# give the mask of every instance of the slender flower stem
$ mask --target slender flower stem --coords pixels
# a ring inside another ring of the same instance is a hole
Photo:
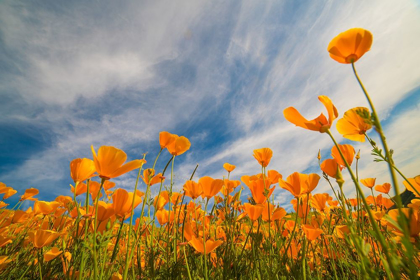
[[[380,120],[377,113],[373,103],[361,80],[360,79],[355,68],[354,62],[352,62],[352,68],[356,78],[364,93],[366,97],[371,108],[374,120],[374,124],[379,135],[385,151],[386,157],[389,160],[387,161],[391,175],[395,193],[396,193],[396,200],[398,208],[401,209],[402,207],[402,202],[400,194],[400,190],[398,184],[398,183],[394,169],[394,165],[390,151],[387,144],[386,139],[381,126]]]
[[[132,202],[130,216],[129,228],[126,247],[127,247],[126,258],[125,267],[124,271],[123,278],[125,280],[127,276],[131,260],[133,256],[134,251],[136,242],[132,244],[131,251],[130,253],[130,239],[132,228],[133,215],[134,209],[134,205],[137,191],[138,183],[140,176],[143,164],[142,164],[139,169],[134,189]],[[144,154],[143,159],[143,163],[145,158],[146,154]],[[140,228],[140,223],[141,221],[140,219],[139,226]],[[144,207],[144,202],[143,205]]]
[[[356,177],[347,161],[342,152],[338,144],[329,130],[325,131],[329,135],[340,154],[345,164],[356,187],[359,192],[369,217],[370,221],[377,236],[381,245],[385,255],[388,263],[392,271],[395,278],[398,279],[399,272],[394,263],[389,253],[387,245],[385,240],[374,218],[365,196]]]

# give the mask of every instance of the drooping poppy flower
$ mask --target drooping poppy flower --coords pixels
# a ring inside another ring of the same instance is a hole
[[[305,234],[306,238],[310,241],[316,240],[323,232],[323,230],[319,228],[316,228],[310,225],[302,225],[302,228]]]
[[[373,38],[372,34],[367,30],[360,28],[353,28],[341,33],[334,38],[332,40],[329,44],[327,49],[330,54],[330,57],[340,63],[346,64],[350,64],[356,62],[360,58],[368,51],[369,51],[372,44]]]
[[[189,180],[184,184],[183,189],[185,191],[185,195],[190,197],[193,199],[195,199],[199,197],[203,192],[201,185],[194,181],[190,180]]]
[[[190,245],[197,251],[202,254],[204,254],[204,246],[203,239],[201,238],[197,238],[194,236],[193,235],[191,239],[189,242]],[[218,247],[224,242],[220,240],[215,241],[211,239],[207,239],[209,240],[206,240],[205,249],[205,253],[208,254],[215,250]]]
[[[165,148],[173,142],[175,141],[177,135],[169,133],[170,132],[163,131],[159,133],[159,142],[162,150],[163,149]]]
[[[263,211],[264,210],[262,205],[252,205],[249,203],[244,203],[245,211],[251,220],[254,221],[258,219],[261,215]]]
[[[74,159],[70,164],[70,174],[75,184],[82,182],[94,176],[95,171],[96,171],[94,162],[90,159],[86,158],[77,158],[79,159]]]
[[[41,248],[49,245],[50,244],[60,236],[60,233],[55,231],[39,229],[39,230],[29,232],[29,239],[31,240],[35,248]]]
[[[26,189],[24,195],[22,195],[20,201],[29,200],[37,200],[32,197],[36,195],[39,193],[39,190],[35,188],[29,188],[31,189]]]
[[[253,154],[254,158],[260,163],[262,167],[267,167],[270,162],[271,159],[273,154],[272,150],[269,148],[262,148],[252,151],[255,153]]]
[[[175,140],[168,145],[167,146],[166,148],[168,149],[169,153],[173,155],[174,156],[178,156],[184,153],[188,150],[190,149],[191,145],[190,141],[185,137],[176,135]]]
[[[310,130],[317,131],[323,133],[330,129],[333,122],[338,116],[338,112],[336,108],[333,104],[331,100],[326,96],[319,96],[318,99],[323,103],[327,110],[328,114],[328,120],[322,113],[316,118],[310,121],[305,118],[293,107],[286,108],[283,112],[286,119],[297,126]]]
[[[420,175],[417,176],[413,178],[409,178],[408,180],[411,184],[411,186],[408,182],[404,181],[403,182],[403,183],[407,190],[411,191],[416,197],[420,197]]]
[[[224,169],[229,172],[229,173],[233,171],[236,167],[235,165],[232,165],[228,163],[224,163],[223,166]]]
[[[371,189],[374,187],[376,180],[376,178],[368,178],[364,179],[360,179],[360,182],[367,187]]]
[[[341,151],[349,166],[352,164],[354,158],[355,152],[355,151],[352,145],[346,144],[343,145],[339,144],[340,151]],[[340,166],[344,167],[346,166],[336,146],[333,146],[331,153],[332,156],[337,162]]]
[[[53,247],[48,251],[44,253],[44,261],[47,262],[48,262],[54,259],[58,256],[64,252],[62,251],[60,251],[57,247]]]
[[[94,149],[91,145],[96,170],[101,178],[106,180],[117,177],[133,170],[139,168],[147,162],[143,159],[139,160],[135,160],[125,163],[127,156],[125,152],[121,150],[111,146],[101,146],[98,151],[97,155]]]
[[[391,188],[391,185],[389,183],[385,183],[381,185],[376,185],[375,188],[376,191],[386,194],[388,194]]]
[[[365,119],[361,115],[371,116],[369,111],[367,107],[356,107],[345,112],[343,117],[337,121],[336,127],[338,132],[345,138],[349,139],[353,141],[365,142],[365,134],[368,130],[372,128],[372,124],[366,123]]]
[[[222,188],[224,184],[223,180],[219,179],[214,179],[208,176],[204,176],[199,179],[198,184],[201,185],[201,189],[203,190],[202,197],[205,198],[209,199],[216,195],[218,193],[219,193]]]
[[[3,199],[6,199],[12,196],[17,193],[17,190],[15,190],[11,187],[7,187],[5,183],[0,182],[0,194],[4,194]]]

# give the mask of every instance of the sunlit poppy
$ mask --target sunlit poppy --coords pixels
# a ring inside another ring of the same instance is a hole
[[[286,181],[279,179],[279,183],[280,187],[287,190],[296,197],[300,197],[301,195],[310,193],[315,189],[319,181],[320,176],[314,173],[308,175],[295,172],[287,177]]]
[[[372,124],[366,122],[366,120],[360,115],[365,115],[366,117],[370,117],[370,113],[368,109],[364,107],[356,107],[345,112],[343,117],[337,121],[336,127],[338,132],[345,138],[355,141],[364,142],[365,140],[365,134],[368,130],[372,128]]]
[[[376,191],[386,194],[388,194],[391,188],[391,185],[389,183],[385,183],[381,185],[376,185],[375,188]]]
[[[203,192],[201,185],[194,181],[190,180],[189,180],[184,184],[183,189],[185,191],[185,195],[190,197],[193,199],[195,199],[199,197]]]
[[[62,254],[63,251],[60,251],[57,247],[53,247],[48,251],[44,253],[44,261],[47,262],[48,262],[54,259],[61,254]]]
[[[327,193],[322,193],[324,194],[316,194],[311,197],[311,203],[312,207],[316,209],[320,212],[326,212],[324,211],[328,208],[327,203],[330,197]]]
[[[264,210],[262,205],[252,205],[249,203],[244,203],[245,211],[248,215],[251,220],[254,221],[258,219],[261,215],[263,210]]]
[[[308,225],[302,225],[302,228],[305,234],[306,238],[310,241],[312,241],[316,239],[323,233],[322,229],[313,227],[314,226]]]
[[[31,189],[26,189],[24,195],[22,195],[20,201],[29,200],[37,200],[32,197],[38,194],[39,194],[39,190],[35,188],[29,188]]]
[[[367,187],[371,189],[374,187],[376,180],[376,178],[368,178],[364,179],[360,179],[360,182]]]
[[[412,192],[415,196],[420,197],[420,175],[417,176],[413,178],[409,178],[408,180],[411,184],[411,186],[408,182],[404,181],[403,182],[404,185],[407,189],[408,190]]]
[[[168,149],[169,153],[173,155],[173,156],[177,156],[182,154],[186,152],[186,151],[190,149],[191,145],[190,141],[185,137],[176,135],[175,140],[169,144],[168,144],[166,148]]]
[[[163,131],[159,133],[159,142],[162,150],[163,149],[165,148],[173,142],[175,141],[177,135],[169,133],[170,132]]]
[[[96,170],[101,178],[105,179],[109,179],[114,178],[140,167],[147,162],[143,159],[139,160],[134,160],[124,164],[127,158],[126,152],[111,146],[101,146],[98,151],[97,155],[92,145],[91,147],[94,159]]]
[[[286,119],[297,126],[310,130],[317,131],[323,133],[330,129],[333,122],[338,116],[338,112],[336,108],[333,104],[331,100],[326,96],[319,96],[318,99],[323,103],[327,110],[328,114],[328,120],[322,112],[317,118],[309,121],[305,118],[293,107],[286,108],[283,112]]]
[[[50,244],[60,236],[60,233],[55,231],[39,229],[40,230],[28,232],[29,238],[32,242],[35,248],[41,248],[49,245]]]
[[[112,196],[112,207],[114,210],[115,215],[125,218],[126,214],[130,214],[131,210],[135,208],[140,204],[142,200],[141,197],[145,194],[139,191],[138,190],[134,196],[133,192],[128,193],[126,190],[122,189],[117,189]],[[133,202],[133,195],[134,197],[134,205]]]
[[[342,168],[342,167],[338,165],[337,161],[334,159],[327,159],[323,161],[320,166],[321,170],[327,174],[329,176],[337,179],[337,174]]]
[[[77,158],[79,159],[74,159],[70,164],[70,174],[75,184],[82,182],[92,177],[96,171],[94,162],[90,159],[86,158]]]
[[[190,239],[189,243],[194,249],[200,253],[204,254],[204,249],[205,251],[205,253],[208,254],[215,250],[218,247],[224,242],[220,240],[213,241],[215,240],[210,239],[206,240],[205,249],[204,246],[203,239],[201,238],[197,238],[193,236],[192,235],[191,241]]]
[[[353,28],[341,33],[334,38],[332,40],[329,44],[327,49],[330,54],[330,57],[340,63],[348,64],[356,62],[359,58],[363,56],[367,51],[369,51],[372,44],[373,38],[372,34],[367,30],[360,28]]]
[[[267,167],[270,162],[271,158],[272,158],[273,154],[272,150],[269,148],[261,148],[253,151],[254,153],[253,155],[256,160],[260,163],[262,167]]]
[[[145,184],[151,186],[158,183],[164,182],[165,177],[161,175],[163,174],[161,173],[155,175],[155,170],[150,168],[149,169],[145,169],[143,172],[143,174],[142,178]]]
[[[75,187],[72,185],[70,185],[71,189],[71,192],[77,196],[78,196],[87,192],[87,185],[85,183],[81,182],[75,185],[77,186]]]
[[[355,150],[352,145],[346,144],[343,145],[339,144],[340,151],[341,151],[349,166],[352,164],[354,158],[355,152]],[[341,156],[336,146],[333,146],[331,153],[332,156],[342,168],[346,166],[344,161]]]
[[[60,203],[55,201],[50,202],[44,201],[36,201],[34,204],[34,212],[37,214],[42,214],[47,215],[52,213],[57,210],[57,209],[60,205]]]
[[[214,179],[208,176],[204,176],[199,179],[198,183],[203,191],[202,196],[204,198],[210,199],[211,198],[221,191],[222,188],[224,184],[223,180],[219,179]]]
[[[230,173],[231,172],[236,168],[236,166],[228,163],[224,163],[223,166],[224,169]]]

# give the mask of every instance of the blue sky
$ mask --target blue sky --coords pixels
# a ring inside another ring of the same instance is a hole
[[[395,162],[409,178],[420,174],[420,70],[420,8],[417,1],[138,1],[115,2],[57,1],[30,2],[20,1],[3,1],[0,5],[0,127],[0,181],[18,190],[21,195],[27,187],[40,188],[39,199],[48,200],[62,194],[70,195],[69,163],[74,158],[91,156],[90,146],[112,145],[124,150],[130,159],[141,158],[146,151],[149,168],[159,150],[158,137],[159,131],[167,131],[188,137],[192,144],[190,151],[176,159],[175,189],[180,189],[198,163],[197,177],[208,175],[218,179],[224,176],[223,163],[228,162],[237,166],[231,177],[238,180],[243,175],[260,173],[259,164],[252,158],[252,150],[269,146],[275,153],[269,168],[278,170],[285,177],[294,172],[318,172],[316,156],[319,148],[326,158],[332,146],[328,136],[296,127],[285,120],[282,113],[286,107],[293,106],[309,119],[325,110],[316,97],[325,94],[332,99],[341,116],[349,108],[368,105],[349,67],[329,59],[326,48],[332,38],[349,28],[360,27],[370,30],[374,37],[372,49],[356,65],[383,121],[390,146],[395,150]],[[355,143],[355,149],[361,149],[360,177],[377,177],[377,183],[389,182],[386,165],[373,163],[368,144]],[[133,189],[136,174],[132,172],[115,180],[118,187]],[[274,193],[276,202],[287,208],[292,195],[278,188]],[[346,173],[346,194],[353,195],[354,189]],[[315,192],[331,192],[326,182],[321,182]],[[158,168],[162,169],[169,157],[165,152],[158,161]],[[335,137],[347,144],[338,134],[334,129]],[[244,197],[250,192],[245,186]]]

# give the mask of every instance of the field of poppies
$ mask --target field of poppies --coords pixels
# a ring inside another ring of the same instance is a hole
[[[53,201],[43,201],[36,199],[39,192],[36,188],[27,189],[16,205],[9,205],[6,200],[18,191],[0,182],[0,269],[0,279],[284,279],[418,279],[420,262],[420,199],[402,199],[401,193],[405,188],[416,197],[420,197],[420,176],[408,178],[395,166],[373,103],[357,73],[355,64],[371,47],[373,36],[368,30],[353,28],[336,36],[327,47],[331,58],[342,64],[350,64],[370,107],[349,108],[339,120],[339,113],[331,100],[326,96],[318,96],[328,112],[308,121],[293,106],[284,110],[284,117],[296,126],[331,138],[331,158],[325,159],[318,154],[319,172],[310,174],[295,173],[282,175],[269,165],[273,154],[269,147],[253,150],[254,157],[262,167],[256,173],[235,178],[235,165],[224,163],[226,173],[217,178],[206,176],[195,179],[195,170],[191,170],[191,179],[183,183],[181,192],[174,192],[173,171],[176,158],[189,150],[191,144],[188,138],[162,131],[159,136],[160,151],[152,161],[154,166],[145,170],[146,158],[126,162],[127,156],[121,149],[104,145],[96,151],[92,146],[92,159],[80,158],[71,161],[70,166],[72,196],[59,196]],[[358,178],[358,160],[363,160],[350,144],[339,145],[330,130],[334,124],[343,138],[370,144],[375,161],[389,165],[392,182],[377,185],[374,173],[370,178]],[[277,188],[285,189],[295,197],[291,202],[295,212],[288,213],[272,200]],[[112,179],[129,172],[139,173],[132,193],[118,187]],[[154,170],[160,154],[168,152],[173,156],[163,170]],[[356,197],[345,197],[343,175],[347,171],[353,182],[346,182],[345,188],[355,187]],[[326,193],[313,194],[321,180],[331,186],[333,197]],[[28,200],[34,201],[33,209],[21,210],[22,203]],[[240,194],[247,187],[253,196],[245,198]],[[376,130],[375,140],[365,134],[372,129]],[[151,188],[160,190],[157,196],[151,197]],[[401,177],[405,187],[397,185]]]

